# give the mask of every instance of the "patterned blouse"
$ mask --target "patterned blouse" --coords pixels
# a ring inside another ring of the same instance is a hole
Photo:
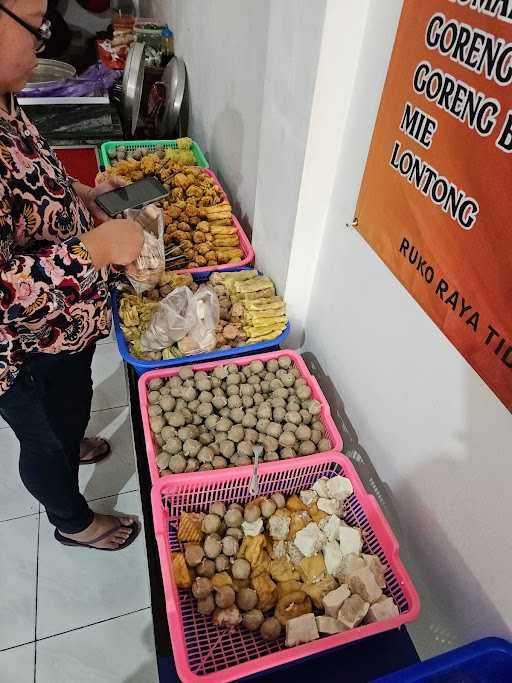
[[[11,386],[27,354],[33,352],[58,353],[64,351],[78,352],[97,339],[108,335],[111,322],[108,298],[108,270],[97,271],[92,265],[87,251],[79,236],[94,227],[92,216],[73,189],[72,183],[59,160],[20,109],[12,116],[0,116],[0,395]]]

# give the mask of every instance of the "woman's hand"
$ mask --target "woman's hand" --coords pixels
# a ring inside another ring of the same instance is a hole
[[[82,235],[80,239],[89,252],[93,266],[98,269],[111,264],[122,265],[127,265],[135,260],[140,254],[143,244],[144,238],[142,226],[135,221],[126,219],[110,219],[89,232]]]
[[[76,192],[80,197],[92,215],[97,225],[98,224],[109,221],[110,217],[96,204],[95,199],[100,195],[126,185],[125,179],[119,176],[115,176],[106,181],[101,183],[93,188],[78,182],[73,185]]]

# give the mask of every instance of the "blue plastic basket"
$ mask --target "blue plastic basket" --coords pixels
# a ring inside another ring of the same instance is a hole
[[[208,353],[189,355],[174,359],[155,361],[137,359],[131,354],[121,328],[121,323],[118,312],[119,293],[115,290],[111,291],[112,304],[112,313],[116,339],[119,351],[124,361],[133,367],[138,376],[150,370],[185,365],[219,359],[237,357],[263,352],[267,352],[278,349],[290,334],[290,323],[288,322],[284,331],[274,339],[253,344],[241,346],[224,350],[216,350]],[[212,273],[199,273],[193,275],[194,282],[205,282]],[[245,268],[232,270],[249,270]]]
[[[512,644],[502,639],[490,637],[475,641],[467,645],[390,675],[375,680],[373,683],[512,683]]]

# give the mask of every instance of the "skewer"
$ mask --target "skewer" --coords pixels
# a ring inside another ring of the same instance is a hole
[[[189,262],[191,260],[183,255],[182,255],[168,259],[166,259],[165,264],[167,270],[172,270],[181,267],[185,267]]]
[[[174,245],[176,246],[168,247],[165,250],[165,255],[166,257],[170,255],[175,252],[180,250],[180,246],[178,245]]]

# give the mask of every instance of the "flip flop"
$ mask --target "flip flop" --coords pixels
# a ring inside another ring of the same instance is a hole
[[[80,459],[80,465],[87,465],[96,463],[100,462],[108,457],[111,453],[111,447],[108,441],[99,437],[98,439],[101,443],[96,447],[99,448],[103,446],[106,450],[97,455],[92,458],[84,460]],[[83,441],[87,441],[92,439],[85,438]]]
[[[54,532],[54,536],[57,541],[63,545],[73,547],[80,547],[104,551],[116,551],[124,549],[133,543],[139,534],[141,527],[139,523],[135,521],[130,525],[122,525],[121,521],[116,517],[118,523],[108,531],[93,539],[87,543],[77,541],[64,536],[56,528]],[[93,544],[105,539],[119,530],[121,528],[131,528],[132,532],[125,542],[116,548],[99,548],[94,546]]]

